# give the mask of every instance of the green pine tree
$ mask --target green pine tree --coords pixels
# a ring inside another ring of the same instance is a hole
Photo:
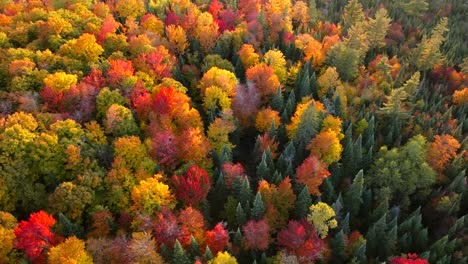
[[[239,226],[243,226],[247,221],[247,217],[243,208],[242,207],[242,206],[239,202],[236,209],[236,215],[237,225]]]
[[[297,219],[301,219],[306,217],[309,212],[309,207],[310,207],[312,203],[312,199],[307,186],[304,186],[302,190],[299,194],[298,198],[295,203],[295,210],[294,212]]]
[[[363,170],[360,170],[354,179],[352,184],[349,190],[345,193],[344,198],[344,200],[345,206],[350,213],[352,217],[357,216],[359,212],[361,206],[363,202],[362,196],[362,192],[364,183]]]
[[[192,262],[178,240],[176,240],[175,244],[171,261],[171,263],[176,264],[192,264]]]
[[[266,211],[266,206],[262,199],[261,193],[259,192],[256,193],[255,199],[253,203],[253,206],[251,210],[251,218],[254,220],[258,221],[262,219],[263,218]]]

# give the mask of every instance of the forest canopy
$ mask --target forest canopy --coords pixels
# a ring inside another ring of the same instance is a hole
[[[468,165],[468,4],[459,0],[191,0],[46,0],[0,0],[0,263],[169,263],[173,264],[298,263],[423,263],[457,264],[467,263],[468,194],[466,172]]]

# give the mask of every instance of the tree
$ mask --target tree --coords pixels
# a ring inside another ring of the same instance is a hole
[[[293,220],[289,221],[288,226],[284,229],[279,232],[277,237],[277,241],[282,250],[286,253],[290,255],[295,255],[299,259],[304,262],[317,260],[317,259],[321,258],[322,254],[325,249],[325,245],[324,241],[319,238],[313,226],[308,222],[304,219],[298,221]]]
[[[282,83],[286,81],[287,74],[286,61],[283,54],[280,50],[274,49],[273,49],[266,52],[263,58],[264,63],[269,66],[270,66],[274,69],[274,73],[278,76],[279,81]]]
[[[14,261],[14,256],[10,256],[10,252],[14,249],[15,234],[13,229],[17,227],[17,221],[15,217],[11,214],[6,212],[0,211],[0,236],[2,239],[0,242],[0,263],[10,263]]]
[[[163,245],[170,248],[174,248],[176,240],[180,242],[185,246],[190,245],[190,234],[188,229],[180,225],[178,219],[170,209],[164,206],[157,214],[156,212],[154,223],[155,221],[153,235],[159,245]]]
[[[201,212],[189,206],[182,210],[180,212],[178,216],[178,220],[181,226],[186,229],[199,244],[204,244],[205,240],[205,220]]]
[[[163,176],[159,174],[155,174],[152,178],[145,180],[140,181],[139,185],[135,186],[132,191],[131,195],[134,202],[136,208],[148,214],[152,214],[155,210],[158,211],[161,207],[166,206],[173,207],[175,203],[174,198],[169,188],[169,186],[161,182]]]
[[[223,252],[218,252],[217,256],[213,259],[208,261],[208,264],[236,264],[238,263],[235,257],[234,257],[227,252],[225,251]]]
[[[115,10],[118,15],[122,18],[136,18],[144,14],[145,13],[145,9],[144,2],[137,0],[118,0],[116,1],[115,2]]]
[[[99,93],[96,98],[96,118],[98,119],[105,118],[107,112],[111,105],[115,104],[119,105],[124,106],[128,105],[128,99],[124,97],[120,94],[119,90],[115,90],[111,91],[109,88],[105,87]]]
[[[166,27],[166,34],[172,49],[174,51],[178,54],[183,54],[188,45],[186,34],[184,30],[181,26],[175,25],[170,25]]]
[[[346,5],[344,8],[343,16],[342,17],[344,27],[344,31],[348,29],[352,26],[363,21],[365,17],[364,16],[363,7],[361,3],[360,4],[358,0],[350,0]]]
[[[156,241],[152,237],[150,233],[142,232],[132,232],[132,238],[129,243],[129,253],[133,263],[150,263],[161,264],[165,263],[163,259],[156,250]]]
[[[246,74],[246,79],[255,83],[255,86],[259,93],[260,94],[262,103],[267,103],[269,99],[269,96],[275,95],[277,88],[281,85],[278,77],[275,73],[273,68],[263,63],[260,63],[247,69]]]
[[[294,203],[296,199],[296,196],[293,191],[290,178],[286,176],[278,185],[270,184],[264,180],[259,183],[258,192],[261,193],[262,197],[265,202],[266,206],[266,217],[269,225],[272,230],[277,230],[285,226],[289,218],[289,211],[294,207]]]
[[[251,218],[257,221],[261,220],[263,218],[266,211],[266,207],[262,199],[262,196],[260,192],[257,192],[253,205],[251,212]]]
[[[418,256],[419,255],[415,254],[408,253],[406,257],[394,257],[392,258],[390,263],[393,264],[429,264],[429,261],[425,259],[418,258]]]
[[[371,168],[369,175],[365,174],[365,184],[370,187],[380,189],[389,188],[394,198],[400,201],[400,205],[405,206],[409,205],[409,196],[420,190],[426,190],[436,181],[436,174],[425,160],[426,144],[426,140],[423,136],[419,135],[410,139],[407,144],[399,149],[395,148],[389,150],[385,147],[381,148]],[[378,174],[378,177],[373,176]]]
[[[47,75],[44,79],[44,83],[46,87],[50,87],[56,91],[64,91],[75,85],[76,85],[78,77],[77,75],[73,74],[68,74],[64,72],[58,72],[51,74]]]
[[[140,53],[136,59],[134,60],[135,66],[138,70],[142,71],[159,80],[172,76],[172,71],[176,63],[176,58],[170,53],[168,49],[161,45],[155,47],[153,51],[146,53]]]
[[[207,12],[204,12],[198,16],[197,22],[195,30],[196,37],[200,44],[202,52],[207,53],[213,48],[216,43],[218,36],[218,31],[219,27],[218,24],[213,22],[213,18],[211,14]]]
[[[212,230],[206,231],[205,235],[206,239],[206,243],[207,245],[213,253],[214,254],[224,250],[227,245],[228,245],[229,239],[228,231],[225,229],[221,223],[219,223],[215,225],[215,226]]]
[[[208,174],[205,170],[201,168],[196,165],[192,165],[187,171],[184,175],[180,176],[173,175],[172,180],[176,189],[176,195],[178,199],[180,199],[190,205],[196,205],[202,200],[206,198],[210,187],[210,178]]]
[[[321,160],[322,160],[328,165],[329,165],[340,160],[343,149],[341,145],[336,132],[330,129],[326,130],[328,131],[321,132],[314,138],[310,142],[307,146],[307,149],[311,151],[311,155],[314,155]]]
[[[325,112],[324,105],[311,99],[306,102],[298,104],[294,115],[291,119],[291,123],[286,126],[287,130],[289,139],[296,139],[305,144],[310,141],[311,138],[316,135],[319,129],[320,123],[322,119]]]
[[[104,122],[104,126],[107,132],[112,134],[116,137],[120,137],[139,134],[139,129],[134,119],[130,109],[117,104],[113,104],[108,108]]]
[[[450,160],[456,157],[458,149],[461,147],[460,143],[455,138],[448,134],[444,134],[442,135],[438,135],[434,136],[434,141],[429,145],[426,156],[426,160],[433,169],[440,173],[442,173],[446,167]]]
[[[261,132],[268,132],[268,131],[272,126],[273,125],[276,129],[279,127],[280,123],[280,119],[279,114],[277,111],[273,110],[270,108],[265,108],[267,109],[260,110],[257,114],[256,120],[255,123],[255,127]]]
[[[465,89],[459,90],[454,91],[452,98],[452,102],[457,105],[463,105],[468,103],[468,87],[463,88]]]
[[[87,33],[85,33],[76,39],[68,40],[65,44],[61,46],[58,52],[62,55],[67,56],[71,58],[79,60],[86,63],[90,62],[94,62],[98,61],[99,57],[104,51],[102,47],[97,43],[95,36]]]
[[[212,67],[205,73],[200,81],[198,86],[201,90],[201,94],[204,98],[205,92],[208,87],[215,86],[221,88],[227,95],[230,99],[236,95],[236,90],[235,88],[237,84],[237,80],[235,75],[230,71],[222,69],[216,67]]]
[[[108,61],[110,65],[110,67],[107,71],[107,80],[108,82],[111,87],[119,88],[123,85],[123,81],[127,79],[128,78],[133,76],[135,70],[133,66],[132,61],[128,60],[127,61],[119,59],[113,60],[115,59],[109,59]]]
[[[415,63],[419,70],[424,71],[431,69],[434,65],[441,64],[444,62],[444,55],[440,52],[440,47],[446,39],[445,34],[449,31],[448,27],[448,21],[447,17],[443,17],[432,31],[431,37],[424,36],[414,52],[415,59]]]
[[[179,241],[177,240],[176,239],[174,250],[172,256],[171,263],[176,264],[190,264],[192,263],[187,253],[181,245]]]
[[[75,263],[92,264],[93,262],[92,258],[87,252],[85,248],[85,242],[79,239],[74,236],[68,238],[62,243],[55,246],[51,248],[48,254],[48,263],[54,264],[65,263]]]
[[[226,145],[230,148],[235,147],[229,140],[229,134],[235,131],[235,126],[232,120],[217,117],[210,125],[209,124],[207,135],[209,141],[213,149],[219,153],[221,151],[222,147]]]
[[[312,155],[305,160],[300,166],[296,168],[296,172],[297,176],[296,181],[303,184],[307,186],[309,193],[313,195],[320,196],[321,194],[319,188],[322,183],[324,179],[331,175],[327,168],[327,164],[318,159],[316,155]]]
[[[51,228],[56,222],[52,216],[41,210],[35,213],[32,213],[27,221],[22,220],[14,230],[16,237],[15,244],[15,248],[24,250],[29,259],[36,263],[42,263],[45,259],[45,254],[49,248],[55,245],[55,235],[52,233]]]
[[[244,240],[244,245],[243,243],[245,249],[262,250],[267,250],[269,243],[269,226],[265,219],[257,221],[251,220],[247,222],[247,224],[242,227],[243,234]]]
[[[55,214],[64,213],[68,217],[73,220],[77,220],[79,222],[86,206],[90,205],[94,197],[94,192],[90,188],[83,186],[75,184],[72,182],[62,182],[49,197],[49,202]]]
[[[259,63],[259,59],[260,57],[256,52],[255,54],[255,50],[253,46],[249,44],[243,44],[241,48],[237,53],[244,67],[244,69],[248,69],[253,66]]]
[[[318,203],[309,207],[310,213],[307,217],[308,221],[313,224],[321,238],[325,238],[328,234],[329,229],[333,229],[333,228],[337,227],[337,221],[334,219],[335,215],[335,211],[330,206],[322,202]]]
[[[386,8],[380,8],[376,13],[374,19],[370,18],[366,25],[366,30],[367,38],[371,47],[380,48],[385,46],[385,36],[387,35],[388,29],[390,25],[391,20],[388,16]]]
[[[354,179],[349,190],[345,193],[344,198],[344,202],[346,207],[352,216],[354,216],[358,215],[360,208],[361,204],[363,203],[362,194],[363,187],[364,183],[363,170],[360,170]]]
[[[295,215],[297,219],[301,219],[306,217],[309,211],[309,208],[312,203],[312,199],[308,190],[308,188],[306,184],[300,193],[299,192],[298,198],[295,203]]]

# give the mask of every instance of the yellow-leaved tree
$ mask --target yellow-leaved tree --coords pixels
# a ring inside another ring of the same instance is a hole
[[[92,258],[88,253],[85,248],[85,242],[79,239],[74,236],[68,238],[62,243],[56,246],[51,248],[48,254],[48,263],[52,264],[73,263],[88,264],[92,264],[93,262]]]
[[[332,207],[325,203],[320,202],[309,207],[310,212],[307,217],[307,220],[314,225],[315,228],[321,238],[325,238],[328,234],[329,229],[337,228],[337,221],[335,218],[335,212]]]
[[[151,178],[140,181],[139,185],[135,186],[132,191],[131,196],[134,203],[135,208],[144,212],[150,215],[161,208],[163,206],[167,206],[171,208],[175,207],[175,200],[174,196],[171,192],[168,185],[165,184],[160,180],[164,177],[160,174],[156,174]]]

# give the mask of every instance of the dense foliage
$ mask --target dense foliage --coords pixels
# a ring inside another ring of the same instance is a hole
[[[467,2],[458,0],[330,0],[67,0],[0,0],[0,263],[171,263],[175,264],[230,263],[466,263],[467,259],[468,195],[466,172],[468,165],[468,37]]]

